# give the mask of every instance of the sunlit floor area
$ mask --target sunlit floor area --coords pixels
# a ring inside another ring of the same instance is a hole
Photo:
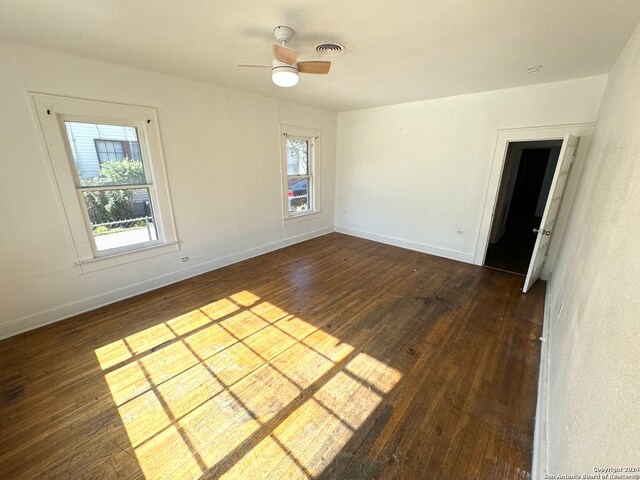
[[[330,234],[243,262],[38,329],[0,342],[0,470],[2,478],[243,479],[492,479],[529,478],[543,308],[544,284],[539,282],[526,296],[520,292],[522,277],[338,234]]]

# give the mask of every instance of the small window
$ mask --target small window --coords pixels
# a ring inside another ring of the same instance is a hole
[[[282,145],[284,200],[284,219],[286,220],[319,212],[318,206],[316,175],[317,177],[317,145],[320,133],[316,130],[282,126],[281,130],[282,136]]]
[[[133,107],[61,97],[33,94],[34,100],[70,229],[80,271],[96,270],[96,261],[100,260],[104,266],[110,266],[178,248],[164,169],[155,109]],[[126,254],[126,258],[113,260]]]
[[[95,140],[95,143],[98,159],[100,163],[109,161],[122,160],[125,158],[124,145],[122,141],[115,141]],[[72,122],[66,122],[68,126],[72,124]]]
[[[107,161],[128,159],[141,161],[141,155],[138,141],[106,140],[101,140],[95,139],[95,147],[99,163]],[[133,135],[135,135],[135,129],[131,129],[131,127],[122,127],[125,129],[133,131]]]

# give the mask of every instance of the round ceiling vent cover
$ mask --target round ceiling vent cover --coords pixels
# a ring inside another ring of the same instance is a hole
[[[331,42],[324,42],[314,45],[314,49],[316,53],[322,56],[329,57],[334,57],[342,54],[346,51],[345,46],[339,43]]]

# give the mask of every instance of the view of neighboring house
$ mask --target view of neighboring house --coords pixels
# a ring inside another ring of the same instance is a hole
[[[126,186],[144,183],[143,179],[146,175],[143,167],[132,170],[141,178],[110,178],[101,166],[108,162],[133,161],[142,163],[142,156],[136,128],[130,126],[66,121],[65,125],[68,142],[81,186],[87,187],[109,185],[112,196],[89,191],[83,192],[96,246],[98,251],[157,240],[148,188],[121,188]],[[105,218],[103,209],[115,213],[109,216],[114,218]],[[112,207],[114,202],[120,202],[118,210]]]
[[[127,126],[72,122],[65,122],[69,142],[72,147],[71,152],[80,178],[88,179],[100,176],[100,164],[106,161],[128,159],[141,161],[141,155],[136,128]]]

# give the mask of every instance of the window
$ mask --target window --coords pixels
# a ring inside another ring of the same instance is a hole
[[[129,159],[141,161],[141,156],[139,142],[137,141],[105,140],[99,140],[95,139],[95,148],[97,153],[98,161],[101,163],[107,161]],[[129,129],[135,132],[135,129],[131,129],[131,127],[123,127]]]
[[[137,159],[130,159],[130,143],[139,144],[136,127],[128,126],[64,121],[68,146],[72,151],[77,196],[83,200],[91,229],[95,250],[99,252],[158,241],[156,223],[154,219],[150,192],[154,187],[145,171],[144,163],[139,154]],[[97,140],[93,137],[104,129],[116,129],[126,131],[128,135],[136,138],[135,142]],[[95,143],[97,155],[97,164],[91,151],[87,152],[84,148],[84,142],[89,140]]]
[[[37,94],[32,94],[67,220],[76,256],[76,264],[82,272],[110,266],[178,249],[178,245],[165,175],[156,113],[154,109]]]
[[[297,127],[281,126],[282,142],[281,152],[282,160],[284,202],[283,208],[285,222],[302,217],[308,218],[312,214],[319,214],[319,201],[317,191],[317,152],[319,136],[319,131]]]

